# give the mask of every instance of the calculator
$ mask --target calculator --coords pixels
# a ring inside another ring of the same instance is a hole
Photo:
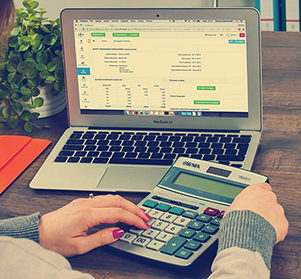
[[[150,194],[149,194],[137,205],[153,218],[147,223],[151,226],[146,230],[142,230],[135,227],[130,227],[120,239],[109,246],[143,257],[162,262],[183,267],[191,264],[203,253],[218,239],[220,222],[223,217],[225,211],[232,201],[243,189],[249,185],[262,182],[268,182],[268,177],[248,171],[212,162],[189,158],[180,157],[169,169]]]

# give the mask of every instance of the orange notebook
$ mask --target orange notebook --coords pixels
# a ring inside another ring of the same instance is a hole
[[[15,136],[5,135],[0,137],[0,194],[15,180],[34,159],[51,143],[51,141],[42,139],[35,139],[25,136]]]

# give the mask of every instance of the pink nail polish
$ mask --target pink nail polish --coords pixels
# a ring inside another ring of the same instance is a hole
[[[145,213],[145,214],[150,221],[152,218],[152,217]]]
[[[121,229],[117,229],[112,232],[114,239],[117,239],[123,236],[124,235],[124,231]]]
[[[145,222],[145,224],[149,229],[150,225],[149,224]]]

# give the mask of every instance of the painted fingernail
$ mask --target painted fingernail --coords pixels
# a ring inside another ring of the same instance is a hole
[[[145,214],[150,221],[152,218],[151,216],[145,213]]]
[[[149,229],[150,225],[149,224],[145,222],[145,224]]]
[[[121,229],[117,229],[112,232],[114,239],[117,239],[123,236],[124,235],[124,231]]]

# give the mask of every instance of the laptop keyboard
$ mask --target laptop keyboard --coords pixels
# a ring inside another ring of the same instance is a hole
[[[119,164],[170,165],[179,157],[188,157],[217,162],[241,168],[251,140],[251,135],[229,134],[191,133],[154,132],[102,131],[74,131],[56,158],[54,162],[63,163],[81,163],[104,164],[108,163]]]

